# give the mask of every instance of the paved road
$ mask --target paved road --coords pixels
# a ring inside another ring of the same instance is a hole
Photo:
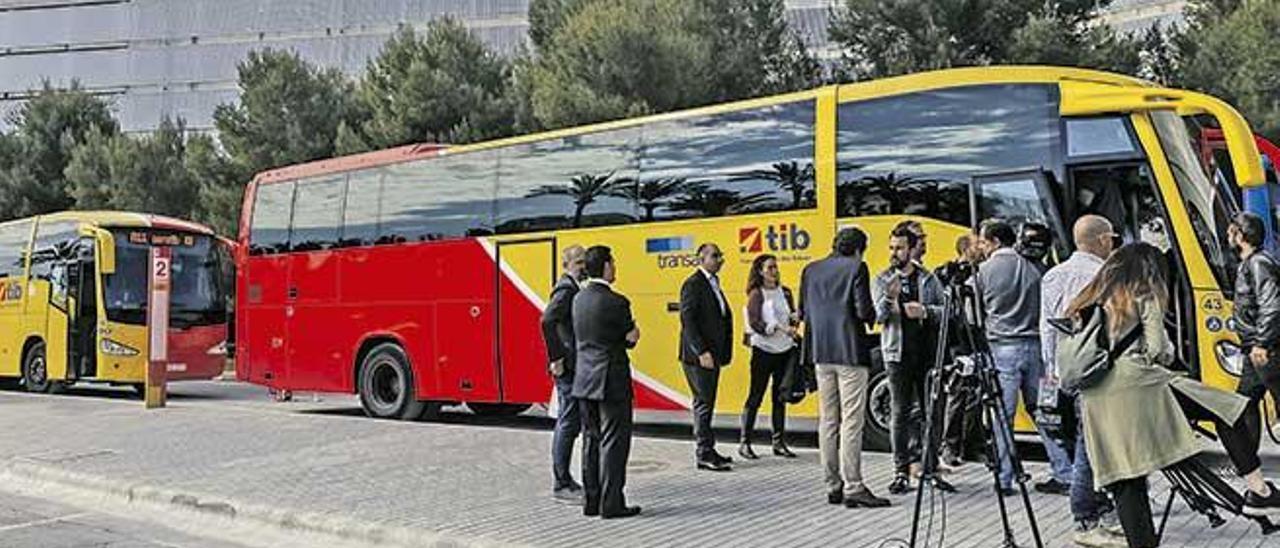
[[[585,519],[574,509],[549,502],[549,420],[532,416],[500,420],[453,412],[426,424],[365,419],[349,396],[325,396],[316,401],[304,394],[289,404],[270,402],[262,389],[229,383],[176,384],[170,409],[146,412],[140,403],[114,391],[87,390],[59,398],[0,392],[0,417],[21,417],[22,427],[9,427],[0,438],[0,470],[20,464],[180,492],[248,514],[253,507],[295,512],[309,520],[331,519],[413,532],[420,541],[478,541],[537,546],[761,546],[795,545],[886,546],[909,533],[911,499],[897,496],[893,509],[857,512],[825,504],[816,450],[802,437],[797,460],[766,458],[725,474],[698,472],[693,469],[688,426],[646,425],[633,450],[628,487],[630,499],[646,508],[641,518],[612,522]],[[969,464],[952,477],[962,493],[945,498],[945,524],[941,499],[934,501],[933,539],[945,528],[947,546],[999,546],[1000,530],[988,473],[982,467]],[[1219,529],[1209,530],[1204,519],[1178,504],[1170,522],[1167,546],[1269,546],[1280,538],[1264,539],[1250,523],[1235,518]],[[1070,523],[1066,498],[1034,494],[1032,501],[1048,546],[1069,546]],[[893,473],[888,455],[866,455],[864,473],[871,488],[882,491]],[[1020,542],[1030,545],[1025,522],[1018,513],[1015,524]],[[1037,476],[1046,472],[1042,463],[1028,465]],[[1157,496],[1166,488],[1162,479],[1154,480]],[[1280,472],[1272,459],[1267,468]]]
[[[7,548],[61,548],[84,547],[121,548],[235,548],[241,545],[205,539],[182,533],[151,523],[104,514],[41,499],[0,492],[0,546]]]

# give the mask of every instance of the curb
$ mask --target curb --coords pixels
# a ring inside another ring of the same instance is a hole
[[[120,514],[138,517],[150,514],[154,523],[178,525],[182,528],[203,532],[207,535],[245,542],[259,535],[263,528],[291,545],[333,545],[373,547],[488,548],[518,546],[485,539],[459,537],[425,530],[383,524],[336,515],[308,512],[237,501],[69,471],[61,468],[16,458],[7,461],[0,469],[0,489],[38,498],[51,499],[100,511],[112,507]],[[306,537],[311,542],[299,542],[298,536]]]

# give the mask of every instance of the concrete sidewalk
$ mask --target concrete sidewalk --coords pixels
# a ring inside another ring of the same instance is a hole
[[[139,512],[171,510],[206,516],[213,527],[270,526],[280,535],[295,534],[381,545],[682,546],[895,546],[891,539],[909,536],[913,498],[895,496],[893,509],[851,510],[826,504],[816,450],[802,447],[795,461],[766,457],[723,474],[694,471],[691,443],[668,428],[648,428],[634,444],[627,491],[630,501],[645,507],[641,517],[613,522],[583,518],[579,509],[550,502],[549,420],[531,417],[501,420],[454,414],[429,424],[365,419],[344,400],[272,404],[252,398],[219,398],[218,392],[244,390],[233,383],[212,383],[205,398],[183,398],[180,386],[168,409],[145,412],[137,401],[102,397],[52,397],[0,392],[0,415],[8,419],[0,444],[0,491],[15,484],[56,497],[98,496],[105,503],[127,505]],[[934,546],[943,527],[947,546],[998,547],[1001,533],[988,471],[979,465],[967,465],[950,478],[962,491],[945,499],[945,524],[939,499],[933,521]],[[1217,530],[1178,502],[1166,535],[1166,546],[1268,546],[1280,539],[1262,537],[1253,523],[1234,518]],[[1031,495],[1047,546],[1069,546],[1071,526],[1066,497]],[[889,455],[869,454],[864,460],[866,482],[882,496],[892,474]],[[1013,523],[1021,546],[1033,545],[1019,505]],[[1028,467],[1039,476],[1046,467],[1033,462]],[[1164,480],[1155,478],[1154,490],[1163,492]]]

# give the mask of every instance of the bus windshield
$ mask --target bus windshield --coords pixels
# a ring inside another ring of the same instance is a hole
[[[148,240],[154,237],[163,237],[178,244],[172,246],[172,288],[170,312],[170,325],[179,328],[226,323],[225,291],[216,245],[211,236],[138,229],[114,229],[113,233],[116,241],[116,273],[104,276],[104,292],[106,315],[110,321],[138,325],[145,324],[148,299],[149,268],[150,258]]]
[[[1233,268],[1235,261],[1229,254],[1225,239],[1230,210],[1223,196],[1208,178],[1193,147],[1193,140],[1184,120],[1171,110],[1151,113],[1158,137],[1182,197],[1199,244],[1221,290],[1230,295],[1233,289]]]

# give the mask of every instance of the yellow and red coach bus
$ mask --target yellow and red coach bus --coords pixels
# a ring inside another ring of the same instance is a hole
[[[230,258],[209,228],[177,219],[136,213],[70,211],[0,223],[0,378],[16,378],[31,392],[54,392],[79,380],[132,386],[141,391],[148,359],[147,313],[151,246],[173,247],[169,380],[209,379],[221,374],[226,365],[227,313],[226,281]]]
[[[1230,268],[1223,240],[1224,205],[1205,175],[1182,117],[1200,113],[1218,119],[1242,187],[1261,184],[1260,161],[1247,124],[1233,108],[1213,98],[1101,72],[1045,67],[998,67],[949,70],[853,84],[457,147],[411,147],[263,172],[247,188],[241,222],[237,309],[238,378],[280,389],[357,393],[372,416],[414,418],[444,402],[464,402],[481,412],[515,412],[548,400],[552,389],[537,320],[559,271],[558,251],[572,244],[611,246],[619,265],[618,289],[629,296],[644,336],[632,355],[638,409],[684,411],[691,401],[677,358],[679,284],[693,271],[697,245],[714,241],[727,253],[722,282],[734,311],[742,310],[747,270],[755,255],[777,254],[786,284],[797,286],[802,265],[827,254],[837,226],[859,224],[871,237],[868,260],[874,272],[887,267],[887,233],[903,218],[920,219],[929,234],[929,266],[953,258],[953,242],[979,219],[997,216],[1043,222],[1055,230],[1058,257],[1070,250],[1065,228],[1085,212],[1106,215],[1128,239],[1148,240],[1169,251],[1177,263],[1179,352],[1208,383],[1229,386],[1239,371],[1238,350],[1224,324],[1229,312]],[[738,413],[748,389],[748,352],[740,346],[722,378],[717,411]],[[871,389],[871,441],[885,446],[889,393],[878,368]],[[812,400],[796,407],[800,415],[817,414]]]

